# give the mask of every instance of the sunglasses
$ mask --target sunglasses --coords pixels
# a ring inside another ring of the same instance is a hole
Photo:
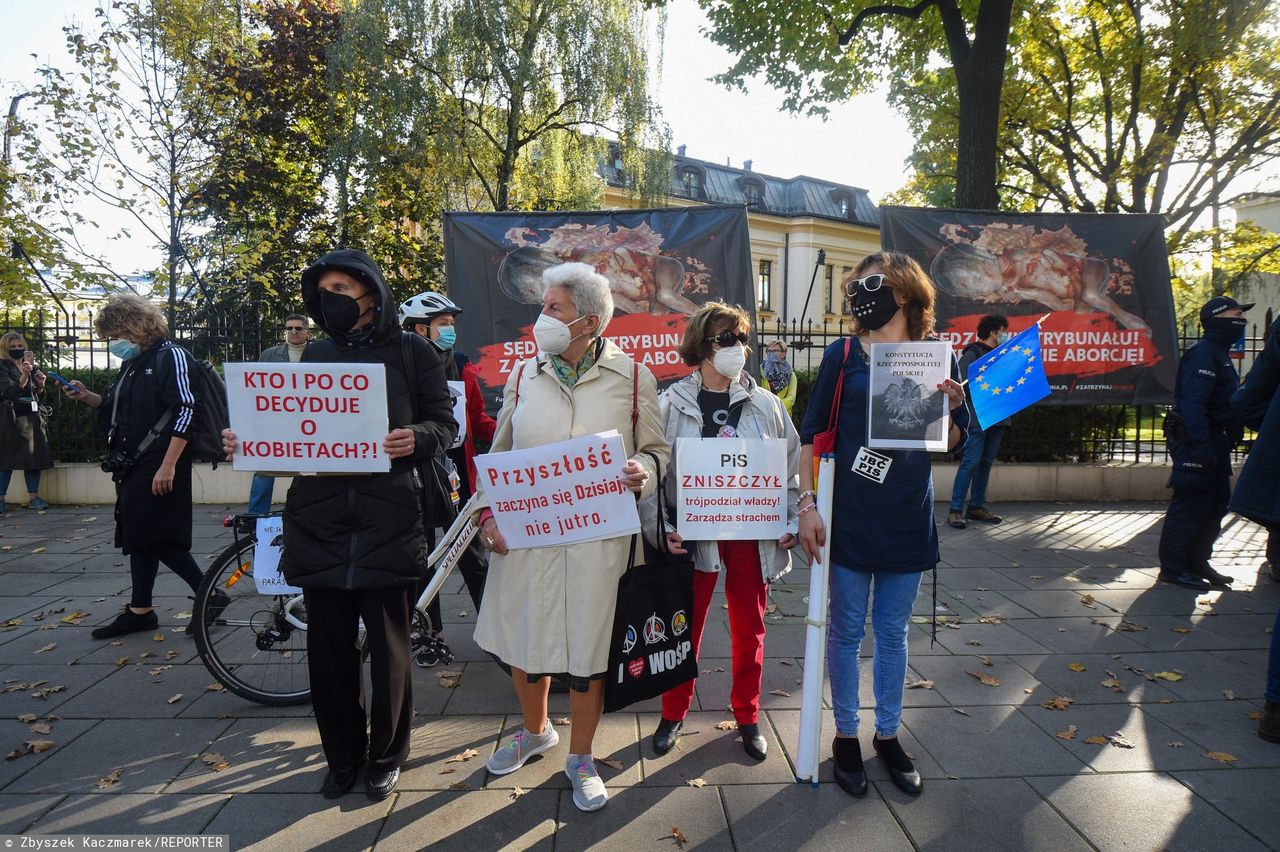
[[[722,347],[728,347],[734,345],[736,342],[744,345],[748,343],[749,337],[747,334],[733,331],[724,331],[712,337],[705,338],[705,342],[710,343],[714,343]]]
[[[303,333],[307,330],[305,328],[297,327],[286,327],[286,333]]]
[[[867,292],[874,292],[880,289],[884,284],[887,277],[884,273],[879,273],[852,280],[846,285],[846,295],[852,297],[855,293],[857,288],[860,287]]]

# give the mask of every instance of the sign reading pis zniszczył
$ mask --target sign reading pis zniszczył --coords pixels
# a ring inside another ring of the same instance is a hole
[[[674,525],[685,540],[777,540],[787,533],[787,445],[785,439],[709,438],[678,438],[676,442],[678,481],[678,514]]]
[[[388,421],[385,366],[381,364],[265,363],[227,363],[224,368],[231,428],[239,441],[232,465],[234,470],[306,473],[368,473],[388,471],[391,464],[381,445],[389,430]]]
[[[498,527],[510,549],[546,547],[613,538],[639,532],[640,524],[634,494],[623,485],[622,471],[627,459],[621,437],[615,430],[526,449],[476,456],[477,479],[487,496]]]

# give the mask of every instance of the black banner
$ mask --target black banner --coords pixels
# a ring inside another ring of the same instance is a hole
[[[585,262],[610,279],[616,313],[605,334],[650,370],[663,386],[690,373],[677,354],[687,318],[707,301],[721,300],[744,307],[754,321],[753,283],[746,209],[740,206],[701,206],[686,208],[565,212],[446,213],[444,226],[446,274],[449,295],[465,313],[459,323],[461,350],[474,358],[491,411],[500,405],[502,389],[513,366],[537,353],[531,330],[541,308],[541,273],[546,267],[569,261]]]
[[[883,247],[911,255],[929,273],[937,289],[938,334],[960,349],[972,340],[981,316],[1001,313],[1009,318],[1009,331],[1015,335],[1048,313],[1040,331],[1045,366],[1052,393],[1046,404],[1170,403],[1174,386],[1178,353],[1169,269],[1160,215],[1008,213],[885,206],[880,209]]]

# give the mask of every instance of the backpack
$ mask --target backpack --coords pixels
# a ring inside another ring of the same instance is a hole
[[[225,382],[210,361],[196,359],[189,351],[175,346],[183,351],[191,371],[190,380],[192,390],[200,401],[200,406],[196,414],[194,430],[188,436],[188,451],[193,462],[212,463],[213,468],[226,461],[226,453],[222,441],[221,432],[230,426]],[[166,411],[139,444],[136,456],[141,456],[164,431],[174,416],[174,409]]]

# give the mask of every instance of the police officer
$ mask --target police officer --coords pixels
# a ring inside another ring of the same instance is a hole
[[[1230,457],[1234,424],[1229,402],[1240,381],[1227,350],[1244,334],[1246,323],[1243,313],[1254,306],[1223,296],[1211,298],[1200,310],[1203,338],[1182,357],[1176,382],[1174,410],[1166,417],[1165,431],[1173,468],[1168,485],[1173,491],[1164,522],[1159,546],[1160,580],[1199,591],[1228,586],[1233,579],[1212,569],[1209,561],[1230,498]]]

